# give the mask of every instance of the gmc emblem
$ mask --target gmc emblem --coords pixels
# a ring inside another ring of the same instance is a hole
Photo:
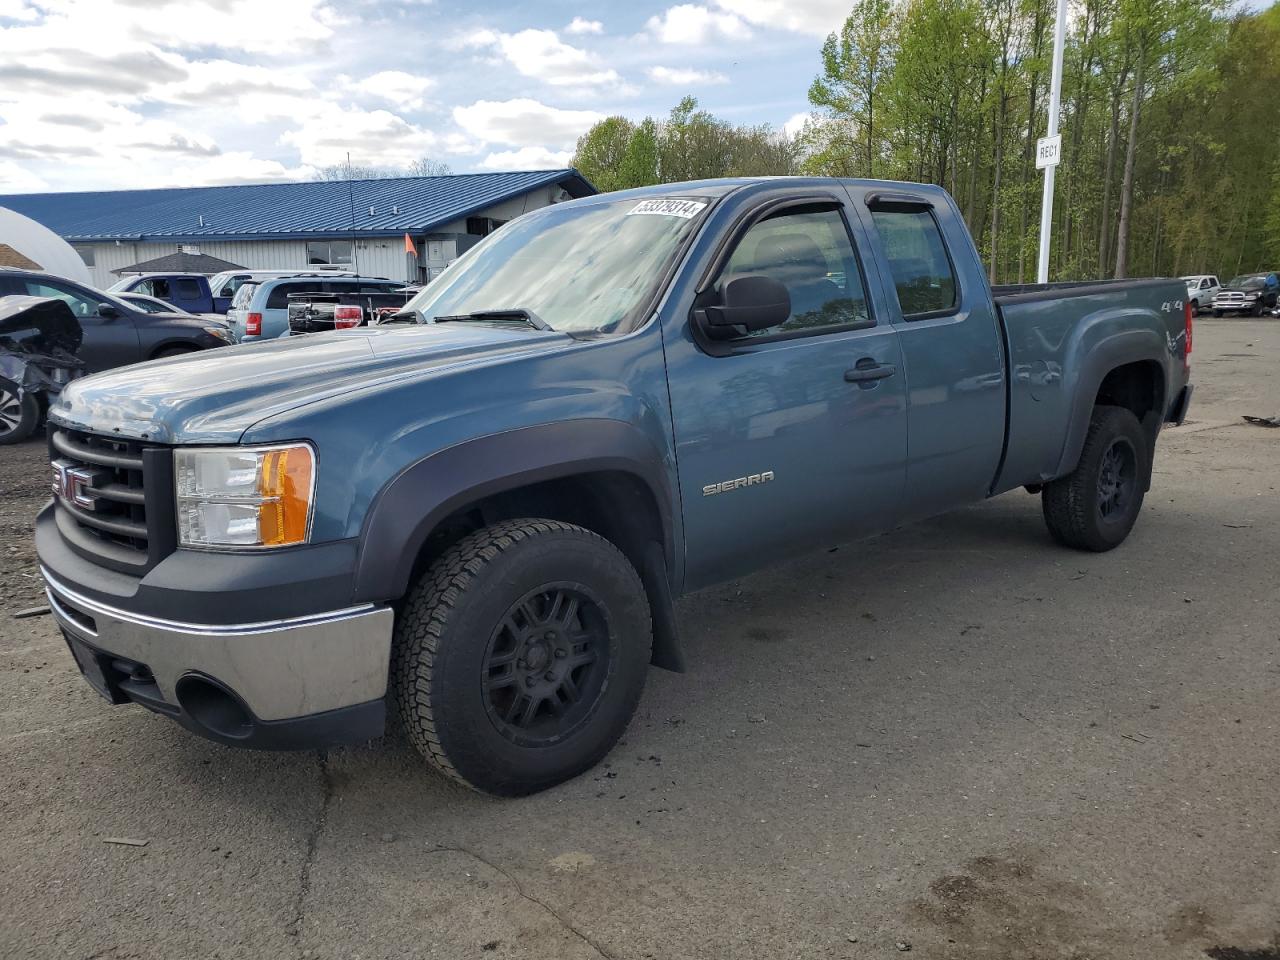
[[[93,487],[100,472],[88,467],[78,466],[62,460],[52,461],[52,490],[55,495],[83,509],[91,510],[95,509],[95,498]]]

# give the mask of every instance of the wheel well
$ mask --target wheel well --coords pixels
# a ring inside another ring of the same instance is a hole
[[[1164,392],[1163,372],[1158,363],[1151,361],[1140,361],[1118,367],[1110,371],[1101,383],[1095,401],[1096,405],[1119,406],[1130,410],[1152,436],[1163,418]]]
[[[438,556],[463,537],[476,530],[502,520],[530,517],[557,520],[578,525],[597,533],[617,546],[638,570],[644,570],[646,550],[651,543],[657,543],[667,550],[666,533],[654,495],[645,482],[635,475],[622,471],[598,471],[534,483],[490,495],[463,506],[442,520],[428,537],[416,558],[410,582],[414,581]]]
[[[186,353],[195,352],[200,349],[197,345],[187,341],[169,341],[159,345],[152,349],[147,359],[155,359],[159,358],[163,355],[171,353]]]

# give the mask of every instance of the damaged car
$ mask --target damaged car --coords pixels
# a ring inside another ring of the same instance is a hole
[[[83,338],[82,328],[69,305],[63,300],[45,297],[12,296],[0,298],[0,446],[24,441],[35,431],[51,399],[61,392],[64,385],[82,373],[85,363],[76,355]]]

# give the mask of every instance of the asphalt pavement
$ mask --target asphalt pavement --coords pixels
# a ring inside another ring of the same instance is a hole
[[[1017,492],[863,543],[849,545],[681,600],[678,611],[690,665],[685,675],[654,671],[624,742],[593,773],[532,798],[498,802],[435,777],[400,738],[325,753],[257,754],[212,745],[137,707],[108,707],[80,678],[49,617],[13,615],[41,603],[29,527],[48,485],[42,444],[0,449],[0,958],[662,958],[1031,958],[1280,960],[1280,430],[1243,424],[1241,415],[1280,415],[1280,321],[1201,321],[1196,328],[1192,420],[1161,435],[1152,490],[1133,536],[1109,555],[1074,554],[1050,543],[1036,497]]]

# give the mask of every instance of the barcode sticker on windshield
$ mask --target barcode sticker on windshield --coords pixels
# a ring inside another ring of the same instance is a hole
[[[636,207],[629,211],[627,215],[662,215],[690,219],[694,217],[706,207],[707,203],[692,200],[672,199],[653,199],[640,202]]]

